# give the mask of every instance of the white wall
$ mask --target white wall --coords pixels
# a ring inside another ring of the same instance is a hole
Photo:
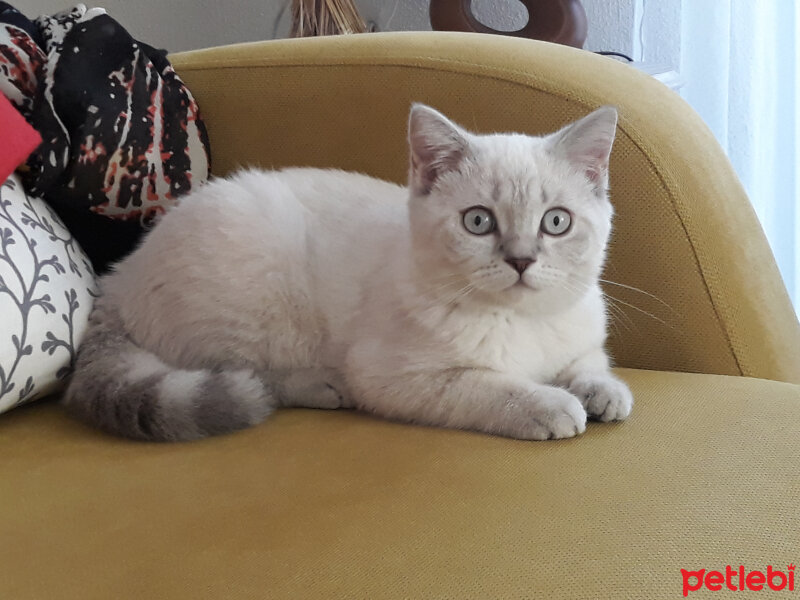
[[[83,0],[88,5],[102,6],[136,37],[152,45],[165,48],[172,52],[244,41],[253,41],[286,36],[289,28],[290,12],[288,0],[127,0]],[[611,50],[625,53],[637,59],[668,64],[677,70],[680,60],[680,0],[583,0],[589,23],[589,32],[585,48],[591,50]],[[378,30],[425,30],[430,28],[428,17],[428,0],[355,0],[364,19],[376,24]],[[521,27],[527,21],[527,10],[518,0],[474,0],[474,9],[479,19],[496,29],[511,30]],[[72,0],[12,0],[12,4],[29,16],[54,13],[72,5]]]
[[[167,49],[171,52],[243,41],[251,41],[271,38],[273,22],[284,0],[152,0],[82,0],[88,6],[101,6],[136,38],[151,45]],[[30,17],[41,14],[51,14],[77,4],[78,0],[10,0],[11,4]]]
[[[97,0],[85,4],[101,6],[135,35],[141,37],[143,41],[175,51],[242,41],[251,41],[285,36],[289,28],[288,10],[278,19],[286,0],[161,0]],[[630,36],[632,25],[632,13],[629,6],[638,0],[583,0],[590,20],[590,37],[588,47],[594,49],[630,50]],[[363,18],[375,22],[380,30],[416,30],[429,29],[428,14],[428,0],[356,0]],[[523,25],[528,14],[523,5],[515,0],[475,0],[475,12],[481,20],[499,29],[514,29]],[[71,5],[71,0],[12,0],[12,4],[29,16],[59,11]]]

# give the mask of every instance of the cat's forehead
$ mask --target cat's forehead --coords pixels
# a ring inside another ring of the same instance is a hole
[[[548,204],[559,192],[559,188],[567,184],[568,174],[547,151],[542,138],[511,134],[488,136],[484,137],[478,161],[482,181],[493,202],[499,204],[508,204],[521,209],[527,207],[533,202]]]
[[[480,153],[480,159],[497,164],[507,163],[519,166],[529,163],[546,154],[545,139],[521,134],[494,134],[490,135],[478,136],[477,140]]]

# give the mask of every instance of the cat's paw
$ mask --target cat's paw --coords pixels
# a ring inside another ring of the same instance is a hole
[[[528,410],[522,423],[523,433],[520,437],[536,440],[561,439],[573,437],[584,432],[586,428],[587,414],[578,399],[570,393],[560,388],[546,386],[542,386],[534,392],[528,403]]]
[[[343,378],[334,369],[319,367],[277,371],[268,371],[262,377],[278,396],[282,406],[291,406],[311,408],[330,409],[349,407],[350,403]]]
[[[590,417],[604,422],[627,419],[632,409],[633,403],[633,397],[626,384],[609,374],[588,373],[576,376],[570,384],[568,390],[578,398]]]

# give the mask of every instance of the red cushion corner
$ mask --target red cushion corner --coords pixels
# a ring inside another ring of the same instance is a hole
[[[6,180],[17,167],[24,162],[42,141],[40,135],[24,118],[6,97],[0,92],[0,183]]]

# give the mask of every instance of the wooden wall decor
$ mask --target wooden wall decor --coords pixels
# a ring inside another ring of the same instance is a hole
[[[430,0],[430,17],[431,25],[434,30],[475,32],[505,35],[541,40],[582,48],[587,34],[587,23],[586,14],[580,0],[519,0],[526,6],[529,16],[528,24],[516,31],[502,31],[491,28],[478,21],[472,11],[472,0]]]

